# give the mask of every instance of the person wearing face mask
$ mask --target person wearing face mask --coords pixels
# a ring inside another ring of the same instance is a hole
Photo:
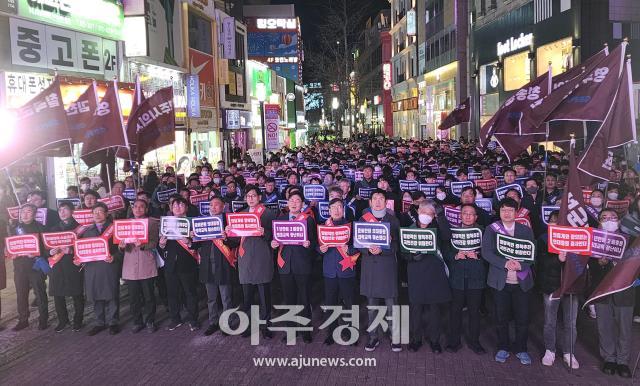
[[[633,311],[635,300],[635,288],[631,287],[623,291],[614,293],[600,298],[594,302],[597,316],[596,320],[599,340],[599,351],[604,363],[601,370],[606,374],[611,375],[617,374],[625,378],[630,378],[632,374],[628,366],[631,354]],[[602,258],[597,259],[593,258],[589,260],[589,270],[592,280],[592,287],[594,290],[612,269],[616,263],[608,259]],[[610,233],[619,233],[619,219],[617,213],[610,209],[603,209],[599,216],[600,228]],[[629,254],[625,254],[622,259],[627,258]]]
[[[366,209],[360,220],[370,222],[385,222],[390,224],[390,232],[391,240],[389,249],[382,249],[377,246],[360,249],[361,257],[361,270],[360,293],[367,298],[367,306],[377,306],[384,304],[387,308],[387,315],[391,315],[393,305],[395,305],[398,294],[398,272],[397,259],[399,223],[396,217],[386,209],[386,193],[382,190],[378,189],[373,192],[369,201],[370,207]],[[379,344],[378,329],[373,329],[369,334],[369,338],[365,347],[365,351],[374,351]],[[368,314],[369,325],[373,322],[376,315],[375,311],[369,309]],[[394,352],[400,352],[402,349],[401,345],[392,343],[391,347]],[[391,331],[398,332],[400,327],[397,323],[391,323]]]
[[[604,193],[598,189],[594,189],[591,194],[590,199],[590,203],[589,208],[591,212],[591,215],[597,218],[603,209],[604,207]]]
[[[451,301],[451,291],[449,285],[447,267],[439,253],[408,253],[402,252],[402,256],[407,262],[408,286],[410,309],[410,339],[409,350],[415,352],[422,346],[422,340],[424,325],[422,318],[424,311],[428,306],[428,326],[427,333],[430,347],[433,353],[442,353],[442,348],[440,344],[441,326],[441,314],[445,305]],[[438,236],[438,250],[442,252],[442,248],[451,238],[451,233],[448,222],[443,215],[437,218],[435,204],[433,200],[425,200],[420,203],[418,210],[418,220],[409,227],[422,229],[435,228]]]
[[[435,189],[436,193],[435,202],[442,206],[449,205],[457,206],[459,203],[459,199],[453,195],[448,193],[444,186],[440,186]]]
[[[607,188],[607,201],[614,201],[619,200],[619,191],[618,186],[619,185],[610,183]]]
[[[460,250],[447,240],[442,244],[446,247],[444,254],[450,270],[449,280],[452,292],[452,303],[450,311],[448,342],[446,350],[450,352],[457,352],[461,347],[463,308],[466,304],[467,309],[469,332],[467,336],[467,345],[475,353],[480,355],[486,352],[479,341],[480,325],[480,308],[483,290],[486,286],[487,269],[485,263],[480,254],[480,249],[474,250]],[[478,223],[478,208],[471,204],[463,204],[460,208],[462,228],[478,228],[482,231],[485,227]]]

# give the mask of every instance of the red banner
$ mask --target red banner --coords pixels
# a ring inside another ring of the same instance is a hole
[[[88,225],[93,224],[93,217],[92,210],[90,209],[84,209],[80,210],[75,210],[72,215],[75,220],[81,225]]]
[[[318,235],[318,240],[320,245],[335,246],[340,246],[348,244],[350,239],[351,233],[351,226],[349,225],[333,226],[317,225]]]
[[[493,192],[497,187],[497,180],[495,179],[482,179],[480,180],[475,180],[474,182],[475,186],[481,189],[484,194],[489,194]]]
[[[132,243],[136,240],[138,240],[142,243],[147,243],[149,238],[148,231],[148,218],[143,219],[114,220],[114,229],[113,240],[115,244],[119,244],[122,240],[126,243]]]
[[[47,224],[46,223],[47,217],[47,208],[38,208],[36,212],[35,219],[35,221],[43,225]],[[13,220],[18,220],[19,218],[19,212],[21,207],[17,206],[15,207],[7,208],[8,214],[9,214],[9,218]]]
[[[42,236],[45,247],[50,249],[68,247],[73,246],[75,242],[76,238],[76,234],[70,230],[65,232],[43,233]]]
[[[626,215],[628,211],[630,204],[631,203],[627,200],[608,200],[606,203],[606,207],[610,209],[613,209],[618,215],[620,219]]]
[[[106,197],[98,200],[98,202],[101,202],[106,204],[109,212],[112,212],[124,209],[125,205],[123,197],[118,195],[111,195],[113,196]]]
[[[75,250],[75,255],[80,262],[85,263],[87,262],[102,261],[106,260],[110,255],[108,241],[102,237],[94,237],[92,238],[77,239],[74,246]]]
[[[12,257],[19,256],[36,256],[40,255],[40,249],[39,238],[37,234],[29,234],[25,235],[21,235],[8,237],[5,238],[5,242],[6,248],[8,255]]]
[[[209,200],[209,193],[203,193],[199,194],[192,194],[190,197],[190,203],[194,205],[196,205],[200,202],[205,202]]]
[[[586,255],[590,254],[592,241],[593,237],[591,228],[585,228],[568,226],[548,225],[548,251],[551,253],[555,253],[566,252]]]
[[[227,213],[226,215],[227,225],[229,229],[226,236],[231,237],[256,236],[262,236],[263,232],[259,230],[261,226],[258,216],[254,213],[246,213]]]

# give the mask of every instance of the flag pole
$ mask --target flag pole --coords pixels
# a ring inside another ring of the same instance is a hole
[[[546,122],[545,143],[545,162],[544,177],[542,185],[543,185],[543,197],[542,202],[544,203],[547,194],[546,183],[546,179],[548,171],[548,162],[549,130],[549,122]],[[552,63],[550,60],[548,63],[548,93],[547,95],[551,94],[553,85],[552,78]]]
[[[72,164],[74,169],[75,175],[76,177],[77,187],[80,188],[80,181],[79,174],[76,161],[75,160],[75,156],[74,152],[73,145],[71,142],[71,140],[70,138],[68,142],[70,148]]]
[[[13,192],[17,202],[18,206],[22,206],[13,181],[11,175],[10,177],[9,169],[10,168],[6,167],[4,169],[6,173],[8,178]]]

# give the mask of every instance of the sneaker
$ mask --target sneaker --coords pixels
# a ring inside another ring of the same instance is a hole
[[[81,330],[82,328],[82,323],[74,323],[72,329],[72,331],[77,332]]]
[[[551,366],[554,364],[555,358],[555,353],[549,350],[547,350],[546,349],[545,354],[542,359],[542,364],[545,366]],[[566,354],[567,356],[569,355],[567,354]]]
[[[570,358],[570,354],[568,353],[567,353],[563,355],[564,363],[565,363],[567,367],[571,367],[573,369],[579,369],[579,364],[575,357],[576,356],[571,355],[572,358]]]
[[[640,315],[635,316],[633,318],[633,322],[636,323],[640,323]]]
[[[167,328],[169,331],[173,331],[180,327],[184,323],[180,322],[171,321],[168,326]]]
[[[632,374],[628,366],[627,365],[619,364],[617,366],[617,371],[618,375],[624,378],[631,378]]]
[[[66,323],[60,323],[55,327],[54,331],[57,333],[59,333],[63,331],[68,327],[68,323],[64,322]]]
[[[89,336],[93,336],[99,333],[107,328],[106,326],[95,326],[90,330],[88,331],[87,335]]]
[[[597,318],[596,309],[595,310],[595,305],[591,304],[588,307],[588,313],[590,317],[590,318],[595,319]]]
[[[501,363],[505,363],[507,359],[508,359],[510,355],[509,352],[508,352],[504,350],[499,350],[496,354],[494,359],[496,360],[494,361]]]
[[[396,352],[397,353],[402,351],[402,347],[401,344],[393,344],[392,342],[391,347],[392,352]]]
[[[379,341],[377,338],[373,338],[372,340],[371,338],[365,346],[365,350],[368,352],[372,352],[376,349],[380,342]]]
[[[418,341],[411,341],[408,346],[409,351],[412,352],[416,352],[421,348],[422,344],[422,342]]]
[[[197,322],[189,322],[189,325],[190,329],[192,332],[200,329],[200,324]]]
[[[530,357],[528,353],[526,352],[519,352],[521,353],[517,353],[516,356],[520,361],[521,364],[524,365],[530,365],[532,362]]]
[[[136,334],[143,330],[145,328],[143,324],[135,324],[132,330],[133,335],[134,334]]]
[[[30,324],[26,321],[20,321],[11,329],[14,331],[19,331],[24,329],[28,327],[29,325]]]

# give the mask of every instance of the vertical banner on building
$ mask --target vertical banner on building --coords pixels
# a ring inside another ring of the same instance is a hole
[[[271,150],[275,150],[279,148],[279,132],[280,110],[280,106],[276,104],[264,104],[264,118],[265,126],[266,148],[267,151]]]
[[[189,118],[200,118],[200,99],[199,80],[199,76],[196,74],[188,74],[186,78],[187,94],[187,114]]]
[[[223,20],[222,38],[223,42],[223,58],[228,59],[236,59],[236,50],[235,39],[236,35],[235,26],[235,19],[232,17],[225,17]]]

